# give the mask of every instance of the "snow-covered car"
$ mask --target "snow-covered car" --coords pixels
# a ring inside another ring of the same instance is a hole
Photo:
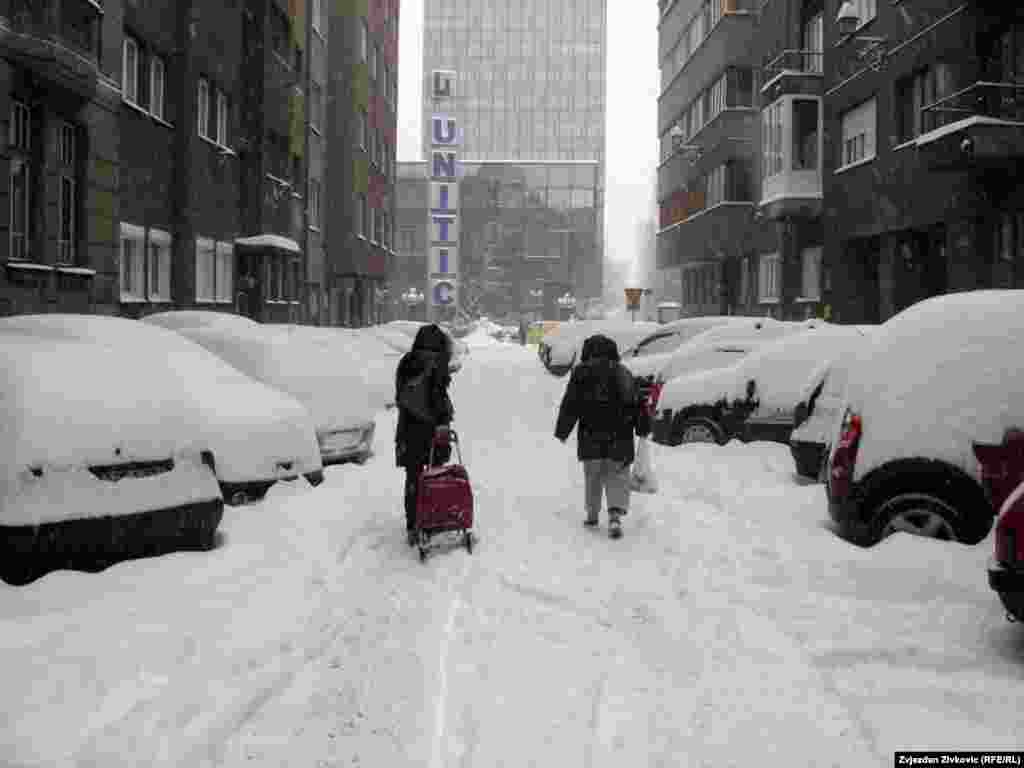
[[[826,478],[830,514],[844,537],[869,546],[898,531],[973,544],[982,541],[991,529],[996,510],[984,492],[980,467],[972,443],[999,443],[1007,430],[1024,422],[1024,290],[981,290],[934,297],[909,307],[880,326],[858,350],[851,363],[843,411],[834,428]]]
[[[974,452],[981,466],[983,486],[994,507],[1000,510],[995,527],[994,553],[988,569],[989,584],[998,594],[1010,618],[1024,623],[1024,430],[1014,428],[1006,432],[1003,442],[995,445],[974,443]]]
[[[703,316],[684,318],[660,325],[655,331],[638,342],[619,352],[624,363],[635,359],[669,354],[691,339],[714,327],[732,322],[740,318],[734,316]]]
[[[226,503],[236,506],[260,499],[275,482],[303,477],[315,484],[323,480],[322,466],[311,416],[297,400],[256,381],[178,333],[146,322],[108,316],[51,314],[0,318],[0,328],[21,329],[44,338],[88,341],[131,354],[138,369],[145,367],[161,373],[169,384],[191,400],[193,420],[199,424],[205,446],[213,460],[215,473]]]
[[[877,326],[857,326],[863,333],[859,336],[850,336],[832,358],[819,365],[811,374],[802,391],[793,416],[793,430],[790,436],[790,447],[798,476],[817,481],[824,481],[824,471],[830,448],[829,441],[843,405],[843,399],[853,345],[863,343],[866,338]]]
[[[602,334],[614,340],[621,351],[630,347],[651,334],[659,327],[657,323],[649,322],[634,322],[618,320],[587,320],[561,323],[558,327],[546,333],[538,345],[538,355],[545,368],[555,376],[565,376],[575,364],[584,339],[596,334]]]
[[[24,584],[56,569],[100,570],[118,561],[173,551],[211,549],[223,512],[223,499],[189,398],[164,368],[141,365],[132,350],[43,335],[8,326],[0,328],[0,403],[0,578],[12,584]]]
[[[171,330],[178,330],[182,328],[211,326],[252,328],[259,326],[258,322],[246,316],[233,313],[207,310],[173,310],[149,314],[145,318],[149,323]]]
[[[383,346],[375,344],[376,349],[366,347],[374,341],[349,330],[283,325],[240,326],[208,324],[201,326],[180,326],[177,332],[215,355],[247,376],[293,398],[303,405],[312,419],[322,464],[328,465],[351,461],[364,463],[372,454],[376,414],[385,408],[389,397],[395,362],[393,355],[386,356]]]
[[[658,435],[668,435],[667,443],[671,445],[694,442],[724,443],[733,438],[749,441],[763,440],[788,443],[792,428],[794,411],[808,374],[849,338],[861,334],[856,328],[849,326],[795,324],[795,331],[755,343],[749,354],[733,364],[671,379],[663,387],[657,406],[656,430]]]
[[[771,341],[821,323],[817,321],[806,323],[779,321],[769,318],[735,317],[724,323],[717,323],[700,331],[670,351],[627,357],[622,361],[637,378],[652,377],[652,381],[663,383],[682,375],[688,374],[700,369],[693,366],[690,359],[694,349],[718,343],[726,343],[744,345],[748,342],[754,343]]]

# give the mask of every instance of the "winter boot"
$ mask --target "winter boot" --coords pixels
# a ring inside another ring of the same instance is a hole
[[[621,519],[622,511],[618,509],[609,509],[609,534],[610,538],[615,539],[621,538],[622,534],[621,523]]]
[[[588,516],[583,522],[584,527],[589,528],[594,528],[598,526],[599,522],[598,518],[592,518]]]

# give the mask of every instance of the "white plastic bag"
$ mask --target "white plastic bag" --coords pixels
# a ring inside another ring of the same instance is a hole
[[[636,455],[630,474],[630,487],[632,491],[651,494],[657,493],[658,485],[653,466],[649,440],[645,437],[638,440]]]

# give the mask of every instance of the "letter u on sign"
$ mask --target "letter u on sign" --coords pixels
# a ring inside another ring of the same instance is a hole
[[[457,124],[455,119],[449,117],[434,115],[431,120],[432,129],[431,133],[433,146],[453,146],[457,144]]]

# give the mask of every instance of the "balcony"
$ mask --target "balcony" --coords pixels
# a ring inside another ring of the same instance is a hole
[[[764,84],[760,90],[766,104],[786,95],[802,95],[819,97],[823,95],[824,65],[824,53],[820,51],[788,49],[783,51],[764,67]]]
[[[98,55],[101,23],[103,13],[102,6],[95,0],[0,0],[0,50],[3,54],[48,81],[59,85],[86,98],[91,98],[96,90],[99,74]]]
[[[1024,160],[1024,84],[978,81],[970,86],[923,108],[922,113],[926,125],[936,127],[917,137],[915,144],[923,166],[934,171],[956,171],[1001,167],[1011,162]]]
[[[773,220],[792,217],[812,219],[821,215],[823,198],[822,165],[823,141],[820,97],[785,95],[770,104],[763,110],[764,140],[764,158],[761,183],[760,210],[765,218]]]
[[[736,254],[747,237],[753,222],[755,204],[747,201],[724,201],[699,211],[678,222],[659,231],[657,236],[656,269],[679,267],[699,262],[720,261],[730,254]]]

